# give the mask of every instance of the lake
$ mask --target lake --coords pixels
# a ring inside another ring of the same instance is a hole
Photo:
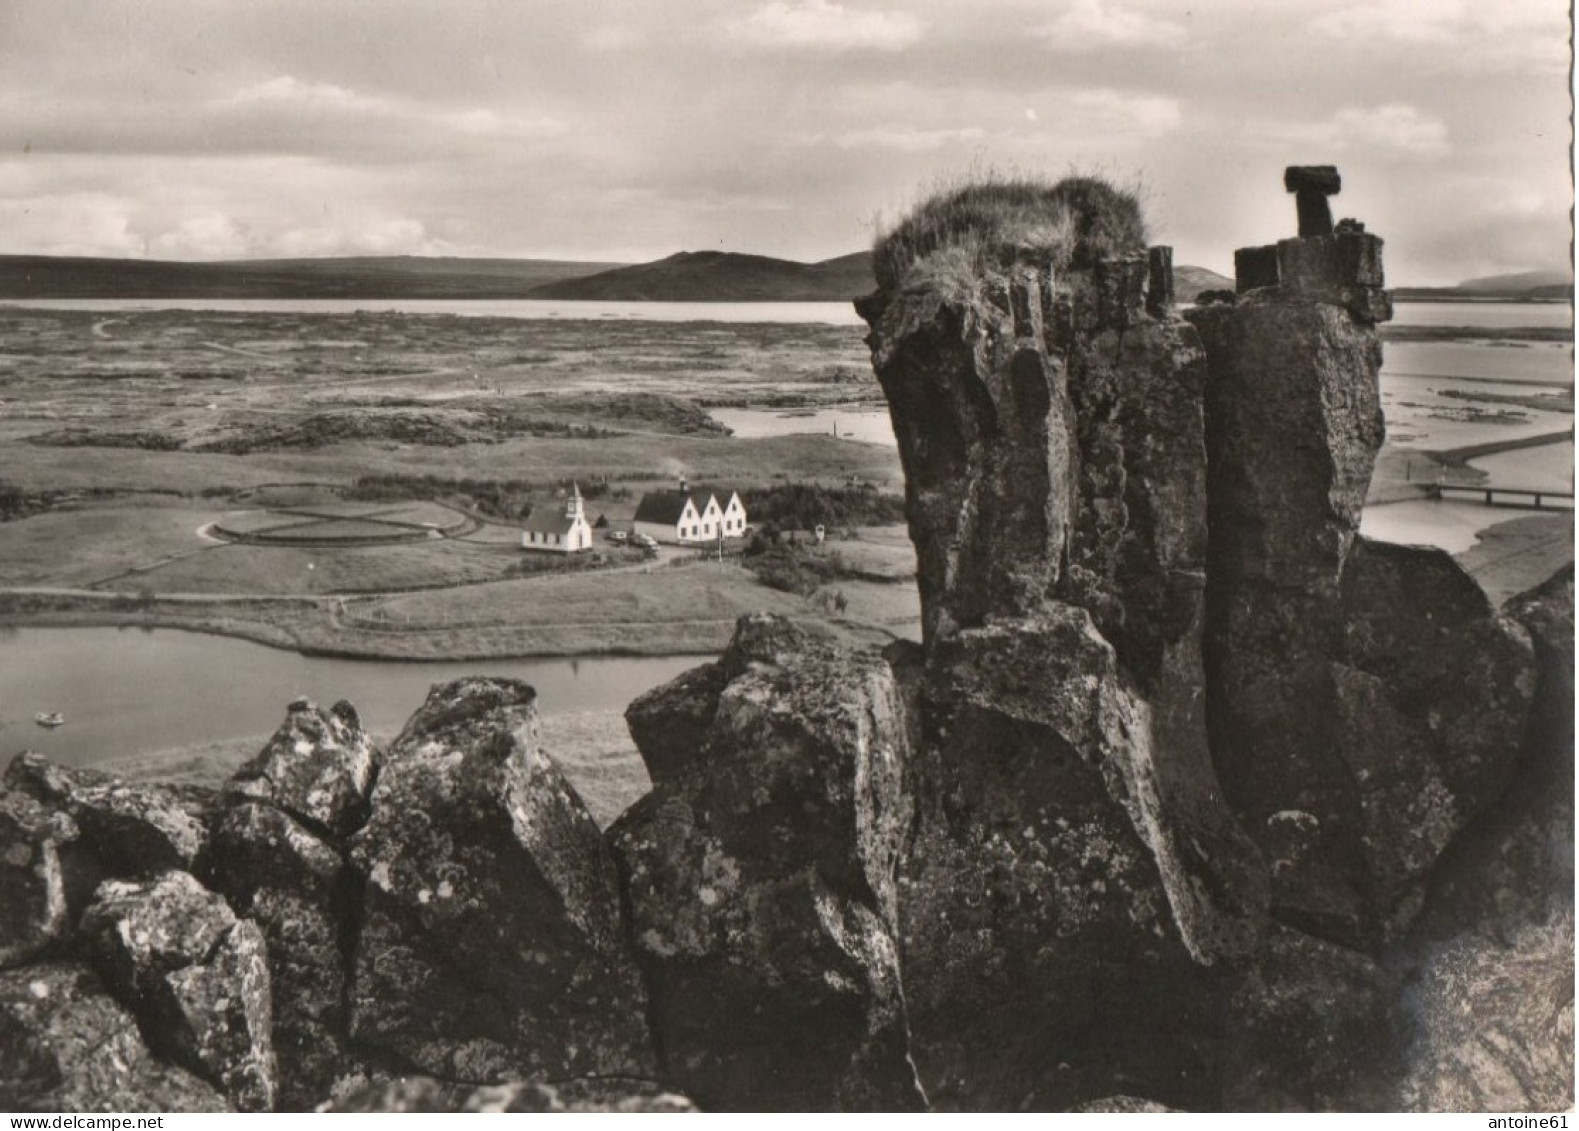
[[[859,408],[789,409],[711,409],[708,414],[731,429],[736,437],[748,439],[798,434],[836,435],[840,438],[895,447],[896,442],[888,409]]]
[[[56,299],[0,300],[0,306],[61,310],[88,310],[109,312],[191,310],[242,313],[298,313],[339,315],[359,313],[397,313],[534,320],[597,320],[612,319],[665,322],[806,323],[865,326],[849,302],[762,303],[700,302],[646,302],[541,300],[339,299]]]
[[[671,322],[708,321],[739,323],[822,323],[865,327],[850,302],[758,303],[703,302],[619,302],[615,301],[436,299],[195,299],[106,298],[102,299],[0,299],[0,306],[69,310],[135,311],[140,310],[203,310],[229,312],[350,314],[358,311],[510,318],[529,320],[556,319],[576,320],[619,319]],[[1500,329],[1520,326],[1565,327],[1572,325],[1573,308],[1567,303],[1398,302],[1393,321],[1401,325],[1442,326],[1464,325]]]
[[[1573,326],[1573,306],[1566,302],[1396,302],[1393,323],[1401,325],[1432,326],[1471,326],[1498,330],[1519,327],[1567,328]]]
[[[553,658],[467,662],[383,662],[310,657],[241,640],[169,629],[109,628],[0,628],[0,765],[22,749],[35,749],[65,764],[79,765],[243,736],[269,734],[282,722],[288,702],[304,694],[324,706],[345,698],[357,707],[369,732],[392,736],[422,703],[431,684],[469,675],[506,676],[530,681],[539,691],[539,708],[545,715],[621,711],[636,696],[707,660],[698,656]],[[67,724],[53,730],[39,727],[32,717],[39,711],[60,711]]]

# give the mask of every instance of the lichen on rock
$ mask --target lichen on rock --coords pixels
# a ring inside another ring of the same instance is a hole
[[[631,705],[631,725],[656,788],[609,830],[621,863],[633,934],[652,997],[651,1017],[667,1075],[678,1088],[708,1108],[730,1110],[912,1110],[924,1102],[908,1057],[895,931],[898,901],[896,865],[911,813],[904,777],[909,745],[901,699],[889,666],[877,656],[844,654],[776,617],[745,617],[720,661],[683,676]]]
[[[389,748],[373,794],[373,817],[351,839],[351,858],[366,881],[354,964],[350,1024],[355,1042],[449,1080],[484,1084],[525,1077],[608,1075],[651,1077],[655,1067],[646,1021],[646,995],[625,942],[616,867],[581,799],[538,744],[535,690],[520,681],[471,678],[436,686]]]

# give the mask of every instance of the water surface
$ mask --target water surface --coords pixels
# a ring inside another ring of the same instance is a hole
[[[371,733],[394,734],[421,704],[431,684],[472,674],[526,679],[539,690],[538,708],[545,714],[622,711],[633,698],[706,660],[698,656],[553,658],[464,662],[399,662],[314,658],[237,639],[165,629],[115,628],[0,628],[0,764],[22,749],[36,749],[64,763],[77,765],[274,731],[291,700],[304,694],[325,707],[342,698],[353,702]],[[32,717],[39,711],[60,711],[68,722],[53,731],[38,726]]]
[[[653,302],[569,300],[391,299],[189,299],[108,298],[0,300],[0,306],[119,312],[185,310],[239,313],[275,313],[343,315],[361,312],[447,315],[535,320],[590,320],[613,319],[667,322],[781,323],[828,323],[838,325],[864,325],[849,302],[778,303],[774,302]]]

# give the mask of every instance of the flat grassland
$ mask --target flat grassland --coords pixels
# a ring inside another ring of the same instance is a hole
[[[434,315],[0,309],[0,623],[163,625],[221,632],[308,651],[388,658],[470,658],[531,654],[709,652],[721,648],[739,614],[762,609],[826,621],[854,639],[882,640],[918,631],[912,555],[887,532],[851,557],[887,556],[881,570],[853,569],[836,619],[832,601],[769,590],[738,565],[698,565],[676,550],[651,564],[600,541],[598,569],[575,568],[519,549],[519,517],[527,507],[558,507],[571,478],[583,487],[590,519],[629,520],[644,490],[670,486],[682,471],[693,481],[759,488],[782,482],[864,483],[891,494],[903,489],[895,450],[819,434],[736,439],[706,414],[709,407],[777,409],[882,405],[858,330],[849,326],[497,319]]]

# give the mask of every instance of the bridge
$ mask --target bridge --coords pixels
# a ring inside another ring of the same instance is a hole
[[[1566,491],[1547,489],[1513,488],[1479,484],[1463,484],[1437,483],[1428,488],[1428,496],[1437,499],[1463,499],[1480,502],[1484,505],[1539,510],[1574,510],[1574,496],[1573,490]]]

